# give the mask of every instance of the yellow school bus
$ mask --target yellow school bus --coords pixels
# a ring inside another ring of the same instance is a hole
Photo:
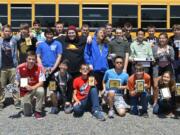
[[[114,27],[123,25],[126,22],[130,22],[135,29],[140,28],[145,28],[149,25],[155,25],[158,30],[166,30],[171,28],[175,24],[180,23],[180,0],[26,0],[28,1],[20,0],[0,0],[0,22],[3,24],[7,24],[7,23],[11,25],[14,31],[18,29],[20,23],[26,22],[32,25],[33,21],[37,19],[41,22],[43,27],[53,26],[55,22],[59,20],[64,22],[65,26],[72,24],[80,28],[84,22],[85,23],[88,24],[92,30],[107,23],[112,23]]]

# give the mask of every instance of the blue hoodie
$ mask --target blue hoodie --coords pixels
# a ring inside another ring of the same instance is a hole
[[[109,68],[108,65],[107,57],[108,55],[108,46],[107,44],[103,44],[102,52],[100,52],[99,46],[96,40],[96,39],[97,38],[93,39],[91,44],[86,44],[86,46],[84,52],[84,59],[86,63],[86,64],[91,65],[93,66],[93,70],[96,72],[97,71],[104,72]]]

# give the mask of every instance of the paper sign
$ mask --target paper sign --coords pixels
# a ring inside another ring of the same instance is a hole
[[[163,99],[167,99],[171,98],[171,94],[169,88],[162,88],[164,89],[160,89],[160,92]]]
[[[20,81],[20,87],[26,87],[28,84],[28,78],[21,78]]]

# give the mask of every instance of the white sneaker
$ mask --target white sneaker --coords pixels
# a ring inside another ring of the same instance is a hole
[[[114,118],[114,110],[112,109],[110,109],[108,113],[108,117],[110,118]]]

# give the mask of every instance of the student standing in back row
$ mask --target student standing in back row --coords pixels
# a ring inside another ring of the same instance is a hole
[[[0,81],[1,85],[0,92],[0,108],[1,110],[4,106],[4,103],[3,103],[5,99],[4,90],[4,89],[8,83],[14,83],[15,73],[16,70],[15,69],[18,63],[17,58],[17,40],[12,34],[12,30],[10,25],[4,25],[2,29],[2,37],[0,37],[0,78],[1,76]],[[16,102],[15,103],[16,105]]]
[[[90,68],[93,72],[98,83],[97,86],[98,90],[102,90],[103,89],[102,85],[102,81],[105,71],[109,68],[107,59],[108,53],[108,47],[105,34],[104,28],[100,28],[97,33],[97,37],[95,38],[93,38],[92,42],[90,44],[86,44],[85,50],[84,53],[84,57],[86,64],[88,64]]]
[[[109,58],[110,56],[112,60],[114,56],[112,55],[119,56],[123,57],[124,61],[124,67],[123,72],[127,72],[128,63],[129,59],[129,44],[127,40],[124,36],[123,33],[123,29],[121,28],[116,28],[115,33],[115,39],[113,41],[109,42]]]

